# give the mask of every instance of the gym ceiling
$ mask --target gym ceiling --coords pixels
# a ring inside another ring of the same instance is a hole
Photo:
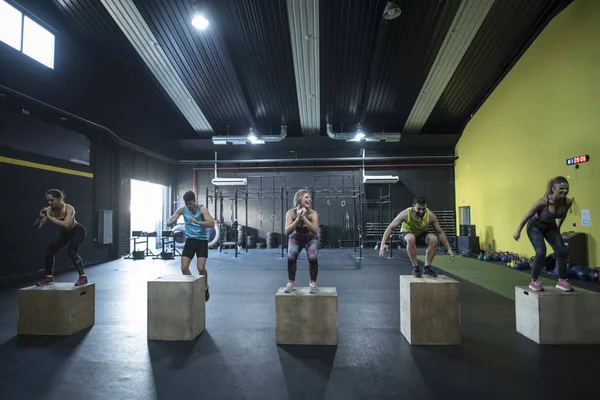
[[[540,32],[572,0],[400,0],[390,3],[386,0],[220,0],[195,2],[190,0],[49,0],[44,2],[18,1],[48,23],[59,22],[64,34],[103,64],[95,79],[97,86],[110,81],[120,82],[109,107],[115,117],[97,121],[125,140],[177,159],[211,158],[215,151],[224,155],[249,147],[276,156],[292,150],[307,158],[312,148],[346,150],[357,156],[359,147],[406,152],[452,153],[465,125]],[[190,21],[196,13],[202,13],[210,23],[206,30],[197,30]],[[158,129],[125,129],[159,116]],[[384,19],[384,11],[397,6],[401,14],[395,19]],[[56,69],[55,74],[76,76],[80,71]],[[249,144],[250,132],[266,144]],[[359,132],[365,134],[360,142],[346,142]],[[132,101],[143,106],[135,112],[127,112]],[[129,124],[114,122],[127,119]]]

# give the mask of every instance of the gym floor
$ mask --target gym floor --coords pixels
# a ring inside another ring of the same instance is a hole
[[[31,285],[34,281],[0,291],[0,398],[5,399],[262,399],[399,399],[472,398],[525,399],[598,396],[593,371],[589,367],[600,361],[600,346],[540,346],[515,332],[514,302],[467,280],[448,274],[461,282],[462,346],[410,346],[399,331],[399,275],[412,273],[406,253],[394,250],[394,259],[377,257],[376,249],[364,249],[360,261],[352,249],[324,249],[319,252],[319,287],[336,286],[339,298],[339,344],[335,346],[277,346],[275,342],[275,292],[286,283],[286,260],[280,258],[280,250],[257,250],[241,253],[235,260],[233,250],[222,253],[211,251],[208,266],[211,297],[207,305],[206,330],[193,342],[149,342],[146,338],[146,281],[164,273],[179,273],[179,256],[174,260],[120,260],[87,268],[88,279],[96,285],[96,322],[93,327],[70,337],[20,337],[16,335],[18,288]],[[297,285],[308,285],[308,264],[303,251],[299,259]],[[58,282],[76,282],[75,271],[56,276]]]

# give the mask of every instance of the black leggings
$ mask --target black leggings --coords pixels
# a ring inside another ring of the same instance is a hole
[[[69,242],[68,254],[75,268],[80,275],[84,274],[83,262],[81,258],[78,254],[78,249],[84,240],[87,234],[87,232],[84,226],[78,223],[74,228],[69,231],[60,231],[57,237],[48,247],[46,251],[45,262],[46,275],[53,275],[55,260],[55,254]]]
[[[567,254],[559,228],[555,225],[545,227],[536,226],[535,220],[529,220],[527,224],[527,234],[535,250],[535,255],[532,266],[532,278],[537,281],[546,256],[546,248],[545,239],[550,244],[554,251],[554,255],[558,269],[558,275],[559,279],[566,279]]]

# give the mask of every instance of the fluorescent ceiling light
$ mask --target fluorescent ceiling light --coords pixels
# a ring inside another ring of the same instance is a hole
[[[388,175],[374,176],[363,175],[363,183],[366,184],[372,183],[373,184],[377,184],[396,183],[399,181],[399,177],[397,176]]]
[[[247,178],[228,178],[216,177],[212,179],[212,183],[217,186],[230,186],[243,185],[247,185]]]

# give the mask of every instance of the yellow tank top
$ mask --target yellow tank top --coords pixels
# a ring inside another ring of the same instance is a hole
[[[415,218],[413,211],[413,207],[409,207],[407,210],[408,214],[408,221],[403,221],[401,227],[401,232],[409,232],[415,234],[415,236],[418,236],[426,231],[429,224],[428,222],[429,218],[429,211],[427,208],[422,219]]]

